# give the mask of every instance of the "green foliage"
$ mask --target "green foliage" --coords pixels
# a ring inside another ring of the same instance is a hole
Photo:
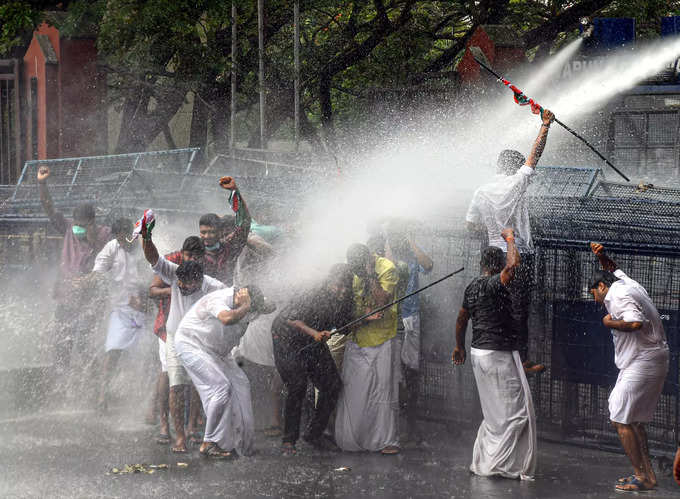
[[[28,2],[20,1],[11,1],[0,5],[0,56],[8,54],[12,48],[16,47],[22,43],[22,35],[27,31],[30,33],[37,24],[41,18],[41,13]]]
[[[375,94],[409,94],[421,88],[424,93],[456,86],[452,71],[471,31],[479,24],[509,24],[522,37],[542,28],[526,51],[531,57],[537,49],[553,51],[576,36],[579,17],[571,14],[581,8],[589,16],[618,16],[637,17],[639,36],[653,36],[663,15],[680,14],[680,0],[490,0],[482,1],[458,0],[300,0],[301,65],[303,120],[309,121],[308,136],[318,124],[348,126],[372,113],[366,99]],[[95,30],[101,58],[110,71],[111,96],[132,110],[130,116],[139,119],[141,109],[142,120],[125,126],[148,128],[159,120],[168,120],[189,90],[195,93],[206,110],[214,135],[226,136],[232,64],[237,66],[237,109],[256,136],[258,93],[257,65],[258,57],[257,4],[256,0],[238,0],[238,44],[236,58],[231,60],[231,2],[223,0],[78,0],[68,5],[68,16],[60,28],[66,35]],[[265,56],[268,117],[271,133],[292,117],[293,57],[293,0],[266,0],[265,5]],[[16,13],[11,29],[3,27],[0,45],[36,21],[24,2],[13,2]],[[171,104],[153,107],[152,102]]]

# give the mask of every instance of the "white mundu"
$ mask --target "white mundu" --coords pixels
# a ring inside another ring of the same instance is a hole
[[[615,362],[620,371],[616,384],[609,397],[610,420],[624,424],[650,422],[652,418],[662,390],[668,369],[669,353],[666,336],[659,313],[645,289],[619,269],[613,272],[619,280],[611,284],[603,302],[613,320],[622,320],[626,322],[642,322],[642,328],[629,332],[611,329],[615,350]]]
[[[537,440],[535,416],[532,397],[518,351],[489,350],[472,348],[470,356],[484,418],[479,428],[473,451],[473,456],[470,471],[481,476],[491,476],[496,475],[508,478],[532,479],[535,472],[537,452]]]
[[[137,265],[140,260],[139,251],[128,252],[123,249],[117,239],[113,239],[106,244],[96,257],[93,272],[104,273],[109,273],[112,281],[110,300],[111,300],[111,312],[109,320],[105,348],[107,352],[113,350],[125,350],[133,346],[138,340],[143,329],[145,318],[143,312],[133,309],[129,304],[132,297],[138,293],[141,282]]]
[[[346,451],[380,451],[387,447],[399,446],[398,413],[400,354],[399,344],[394,337],[377,346],[360,348],[352,339],[346,342],[342,367],[343,388],[338,402],[335,429],[335,436],[338,447]]]
[[[514,230],[516,246],[521,253],[533,252],[533,247],[528,210],[525,193],[536,170],[524,164],[515,174],[509,176],[501,174],[496,174],[491,182],[483,185],[475,191],[466,216],[466,222],[485,226],[488,232],[489,246],[497,246],[507,253],[507,245],[501,235],[503,229],[511,226]]]
[[[204,442],[215,442],[221,449],[228,451],[234,450],[241,455],[251,455],[254,441],[254,421],[249,380],[232,356],[230,351],[243,333],[244,326],[239,323],[225,327],[217,317],[220,312],[233,309],[234,288],[225,288],[208,294],[202,298],[186,313],[177,330],[175,338],[175,346],[179,357],[184,365],[200,396],[206,416]]]

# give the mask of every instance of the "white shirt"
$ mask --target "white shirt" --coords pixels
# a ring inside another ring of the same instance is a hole
[[[499,247],[507,253],[507,245],[501,235],[501,231],[508,227],[514,229],[516,246],[521,253],[533,252],[533,243],[531,234],[528,209],[525,198],[525,193],[536,170],[524,164],[514,175],[497,174],[492,181],[478,188],[473,195],[466,217],[467,222],[486,226],[488,234],[489,245]]]
[[[189,295],[182,294],[178,285],[178,279],[176,275],[176,269],[180,266],[167,260],[160,255],[157,262],[152,268],[155,273],[167,284],[171,286],[171,296],[170,309],[166,324],[166,331],[170,334],[174,334],[181,320],[186,313],[200,298],[213,291],[227,287],[226,285],[211,276],[204,275],[201,288]]]
[[[138,267],[141,256],[140,252],[136,247],[132,252],[128,252],[123,249],[117,239],[113,239],[106,244],[96,256],[93,271],[100,273],[110,273],[113,283],[110,299],[112,308],[119,308],[128,305],[131,297],[138,293],[141,283]]]
[[[187,343],[214,354],[220,357],[226,357],[238,342],[247,324],[238,323],[226,326],[217,318],[219,312],[232,310],[234,306],[234,288],[230,287],[209,293],[196,302],[183,318],[177,330],[175,341]]]
[[[614,329],[611,330],[615,349],[615,364],[620,369],[625,369],[633,360],[650,360],[655,358],[660,351],[667,350],[666,336],[659,313],[645,289],[636,281],[627,276],[622,270],[618,269],[613,274],[620,279],[612,284],[604,300],[605,307],[613,320],[622,320],[626,322],[643,322],[642,328],[631,332],[625,332]]]

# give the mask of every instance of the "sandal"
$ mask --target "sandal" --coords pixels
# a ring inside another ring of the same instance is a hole
[[[296,454],[297,452],[295,445],[292,443],[286,442],[282,444],[281,448],[281,452],[283,456],[292,456]]]
[[[222,449],[215,443],[211,442],[203,451],[199,451],[202,456],[214,459],[218,459],[222,460],[234,458],[234,453],[230,451],[226,451]]]
[[[619,478],[616,482],[618,484],[627,484],[631,482],[635,477],[635,475],[629,475],[631,476]]]
[[[280,427],[276,426],[271,426],[269,427],[264,429],[263,432],[265,436],[270,437],[278,437],[282,435],[282,431]]]
[[[386,447],[379,452],[384,455],[394,455],[399,453],[400,452],[400,448],[396,446],[388,446]]]
[[[156,439],[156,443],[160,445],[168,445],[170,442],[170,435],[168,434],[160,433],[157,437]]]
[[[173,446],[171,449],[172,452],[178,454],[184,454],[188,453],[186,446],[182,447],[177,446]]]
[[[203,434],[199,432],[192,432],[187,435],[187,440],[188,444],[194,446],[201,445],[203,441]]]
[[[633,477],[633,479],[627,483],[621,484],[617,484],[614,489],[618,492],[645,492],[653,490],[654,487],[648,487],[641,481],[637,477]]]

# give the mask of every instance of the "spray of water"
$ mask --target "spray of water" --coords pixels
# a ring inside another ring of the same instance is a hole
[[[672,39],[656,42],[643,48],[620,52],[607,57],[602,65],[594,67],[581,78],[576,79],[564,89],[550,99],[550,105],[554,111],[566,117],[577,116],[591,111],[613,97],[631,88],[643,80],[652,76],[657,73],[680,56],[680,36]]]

